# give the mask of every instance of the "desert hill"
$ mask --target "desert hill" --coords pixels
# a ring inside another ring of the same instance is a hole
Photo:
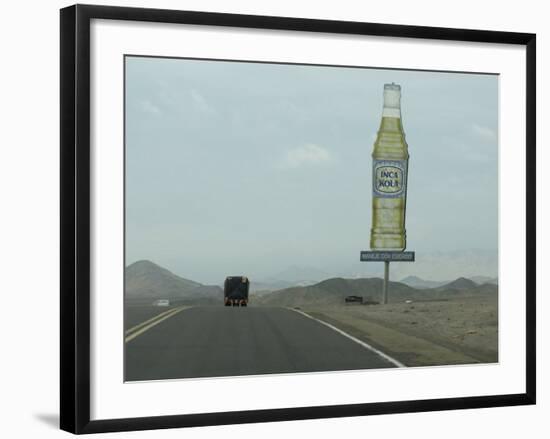
[[[479,285],[471,279],[460,277],[453,281],[437,288],[442,291],[447,290],[466,290],[475,288]]]
[[[383,281],[379,278],[365,278],[355,279],[331,278],[309,286],[289,288],[273,292],[261,298],[260,303],[263,305],[286,306],[298,306],[310,303],[314,303],[318,305],[328,305],[344,303],[345,296],[354,295],[363,296],[365,300],[368,298],[375,300],[381,296]],[[390,288],[393,294],[400,297],[404,297],[410,295],[416,290],[404,284],[397,282],[390,282]]]
[[[223,291],[219,286],[209,285],[204,285],[194,281],[180,277],[152,262],[147,260],[142,260],[134,263],[125,268],[125,300],[131,302],[138,302],[149,303],[157,299],[169,299],[172,303],[220,304],[223,298]]]
[[[400,280],[400,282],[417,289],[436,288],[446,284],[449,281],[439,281],[427,280],[414,275],[410,275]]]

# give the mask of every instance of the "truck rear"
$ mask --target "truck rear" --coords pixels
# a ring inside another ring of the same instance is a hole
[[[246,307],[248,303],[249,285],[249,281],[247,277],[243,276],[230,276],[225,279],[224,286],[224,306],[239,306]]]

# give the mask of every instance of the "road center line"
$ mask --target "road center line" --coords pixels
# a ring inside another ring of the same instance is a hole
[[[308,318],[316,321],[324,325],[353,341],[365,348],[375,353],[386,360],[398,367],[407,367],[402,363],[390,356],[357,338],[330,324],[322,320],[316,318],[302,311],[291,308],[286,308]]]
[[[148,324],[157,319],[160,318],[165,315],[171,313],[180,308],[181,307],[177,307],[175,308],[168,309],[168,310],[156,315],[149,319],[145,321],[140,323],[133,327],[125,331],[125,335],[128,335],[133,332]]]
[[[190,308],[187,306],[181,306],[181,307],[170,310],[171,312],[162,313],[164,314],[161,317],[157,316],[154,318],[149,320],[150,323],[144,326],[142,325],[148,322],[138,325],[132,329],[136,328],[141,325],[141,328],[136,330],[131,334],[125,337],[125,343],[129,342],[138,336],[165,320],[177,314],[185,309]]]

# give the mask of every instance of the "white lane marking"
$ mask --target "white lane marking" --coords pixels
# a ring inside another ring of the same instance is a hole
[[[154,320],[147,325],[129,335],[125,338],[125,342],[129,342],[146,331],[157,325],[163,321],[177,314],[185,309],[188,309],[189,307],[184,306],[177,308],[173,309],[171,313],[165,314],[164,316],[151,319]],[[137,326],[142,326],[141,324]]]
[[[143,322],[142,322],[135,326],[125,331],[125,335],[127,335],[135,331],[153,321],[169,313],[175,312],[173,311],[180,308],[172,308],[168,310],[156,315],[149,319]]]
[[[407,367],[402,363],[392,357],[377,349],[367,343],[362,341],[338,328],[326,322],[316,318],[302,311],[291,308],[287,308],[308,318],[316,321],[328,327],[351,340],[357,343],[363,347],[375,353],[386,360],[398,367]]]

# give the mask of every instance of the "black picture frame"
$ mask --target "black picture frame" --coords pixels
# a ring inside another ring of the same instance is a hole
[[[276,421],[446,410],[535,404],[536,398],[536,270],[536,151],[536,34],[337,21],[297,18],[119,7],[76,5],[60,10],[60,57],[61,209],[60,364],[60,427],[75,434]],[[119,20],[170,23],[345,34],[521,45],[526,47],[526,161],[527,165],[526,224],[526,358],[525,393],[503,395],[291,408],[215,413],[188,414],[120,419],[90,420],[90,158],[90,23],[91,19]]]

